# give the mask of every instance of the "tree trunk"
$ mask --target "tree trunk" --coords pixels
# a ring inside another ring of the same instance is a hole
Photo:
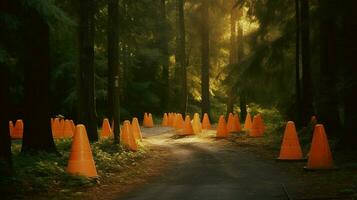
[[[336,27],[334,17],[334,9],[336,8],[336,4],[334,0],[320,0],[320,7],[321,11],[320,22],[320,45],[321,43],[320,51],[321,55],[320,56],[320,84],[317,104],[318,118],[319,123],[323,123],[325,125],[326,131],[330,136],[335,136],[340,129],[340,125],[338,109],[338,101],[337,99],[338,95],[336,91],[336,74],[335,70],[337,65],[337,54]]]
[[[119,31],[118,27],[119,23],[119,7],[118,0],[108,0],[108,68],[110,73],[109,75],[110,83],[109,88],[112,93],[108,97],[112,98],[110,101],[111,105],[109,107],[112,111],[114,123],[114,143],[119,143],[120,141],[120,99],[119,80],[120,76],[119,71]]]
[[[357,144],[357,134],[355,129],[355,125],[357,121],[357,105],[356,107],[357,98],[356,94],[357,88],[357,63],[355,58],[357,50],[357,12],[354,10],[357,6],[357,1],[351,1],[353,0],[344,2],[344,51],[345,58],[344,71],[344,133],[342,143],[344,147],[355,148]]]
[[[300,28],[301,30],[300,23],[300,0],[295,0],[295,13],[296,33],[296,37],[295,41],[296,45],[295,56],[295,82],[296,102],[296,118],[295,122],[297,127],[299,128],[303,125],[302,120],[302,110],[301,87],[300,68]]]
[[[229,62],[230,66],[237,64],[237,55],[238,57],[237,48],[237,35],[236,31],[237,19],[237,8],[233,8],[231,11],[230,20],[230,33],[231,31],[230,38],[230,43]],[[226,114],[228,117],[229,113],[233,113],[234,109],[234,104],[236,97],[235,93],[234,92],[234,88],[233,84],[229,85],[228,84],[227,95],[227,112]],[[232,8],[236,1],[232,0]]]
[[[201,104],[202,108],[202,114],[206,113],[210,116],[210,108],[209,87],[209,71],[210,67],[209,54],[209,46],[210,48],[209,41],[209,0],[202,0],[201,11],[201,43],[201,51],[202,55],[201,60],[201,86],[202,100]]]
[[[168,33],[168,27],[166,13],[166,0],[161,0],[160,5],[160,18],[159,20],[161,21],[160,30],[158,30],[159,34],[160,45],[163,56],[162,71],[162,80],[163,84],[162,101],[163,109],[166,113],[168,110],[168,106],[170,97],[169,90],[169,51],[168,40],[169,42]]]
[[[24,82],[25,104],[24,130],[22,148],[22,153],[53,152],[57,152],[52,136],[50,122],[50,106],[49,99],[50,71],[51,67],[50,62],[50,49],[49,26],[35,9],[30,9],[28,12],[26,17],[28,21],[24,33],[25,40],[24,47],[24,58],[23,62],[24,66]]]
[[[246,95],[242,90],[240,93],[240,109],[241,111],[240,116],[240,120],[245,120],[247,113],[246,97]]]
[[[12,174],[13,170],[11,152],[11,140],[9,132],[9,116],[10,110],[9,101],[8,96],[9,98],[9,72],[8,67],[1,63],[0,64],[0,103],[1,107],[0,118],[0,177],[3,176],[8,176]]]
[[[181,87],[180,98],[180,112],[184,114],[186,113],[187,101],[187,81],[186,60],[186,52],[185,37],[186,39],[185,32],[184,11],[184,0],[178,0],[176,1],[177,5],[177,26],[178,30],[177,41],[177,53],[178,61],[180,68]]]
[[[309,36],[310,32],[309,27],[309,0],[301,0],[301,41],[302,75],[302,97],[301,99],[302,123],[305,127],[309,122],[314,112],[313,107],[312,100],[313,102],[312,85],[310,69],[310,45]]]
[[[79,52],[78,89],[78,122],[85,125],[87,130],[88,136],[90,141],[98,141],[97,124],[96,108],[95,97],[94,54],[94,0],[80,0],[79,13]]]

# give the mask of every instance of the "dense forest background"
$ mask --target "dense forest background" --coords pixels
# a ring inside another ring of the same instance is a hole
[[[286,119],[295,120],[300,128],[306,125],[312,115],[316,115],[319,122],[324,123],[330,136],[341,139],[342,144],[357,144],[357,136],[353,128],[356,118],[356,62],[354,58],[357,45],[356,13],[352,9],[356,3],[352,1],[322,0],[146,0],[135,1],[131,0],[108,1],[102,0],[77,1],[66,0],[2,0],[0,4],[0,63],[2,123],[2,131],[7,130],[8,120],[23,118],[28,122],[44,121],[59,114],[90,126],[89,130],[95,130],[105,116],[113,119],[114,111],[120,111],[120,121],[149,112],[157,116],[169,111],[185,113],[207,112],[215,122],[221,114],[240,111],[242,120],[250,105],[254,104],[279,110]],[[25,128],[24,143],[30,136],[31,128]],[[120,108],[113,110],[113,101],[120,103]],[[95,140],[96,136],[91,135],[90,139]]]

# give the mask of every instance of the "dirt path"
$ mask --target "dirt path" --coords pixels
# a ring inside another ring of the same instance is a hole
[[[288,199],[283,188],[294,180],[274,165],[274,161],[270,162],[264,161],[252,153],[242,150],[237,145],[225,140],[217,140],[213,138],[214,131],[204,133],[199,136],[180,138],[175,137],[173,129],[152,128],[154,129],[144,129],[143,134],[149,144],[160,148],[164,148],[170,151],[171,157],[170,161],[171,167],[149,183],[137,188],[124,196],[116,198],[122,200],[166,199],[203,199],[207,200],[214,199],[242,199],[257,200],[263,199],[267,200],[274,199]]]

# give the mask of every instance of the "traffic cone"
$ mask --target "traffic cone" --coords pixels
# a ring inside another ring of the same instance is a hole
[[[193,128],[191,122],[190,116],[188,114],[185,118],[184,126],[182,131],[182,135],[192,135],[193,133]]]
[[[145,111],[142,125],[144,127],[146,127],[148,126],[148,115]]]
[[[329,145],[326,133],[325,132],[324,126],[321,124],[317,124],[314,129],[313,137],[311,145],[310,153],[309,153],[307,166],[304,168],[308,170],[329,169],[333,169],[334,168],[332,155]]]
[[[175,118],[175,114],[174,113],[170,113],[169,118],[169,126],[172,127],[173,127]]]
[[[252,137],[261,137],[262,135],[261,127],[260,126],[259,118],[256,114],[253,118],[253,122],[251,127],[249,131],[249,136]]]
[[[250,130],[252,126],[252,122],[250,113],[247,113],[245,121],[244,128],[247,132],[248,131]]]
[[[121,143],[131,150],[133,151],[137,151],[138,147],[137,148],[137,144],[133,135],[133,131],[129,120],[125,120],[122,128],[121,129],[121,133],[120,138],[121,136]]]
[[[228,136],[228,132],[226,123],[225,119],[223,115],[221,115],[219,119],[219,122],[218,123],[216,137],[219,138],[224,138]]]
[[[73,137],[74,134],[71,122],[69,121],[71,120],[65,120],[64,123],[63,134],[64,138],[69,138]]]
[[[12,121],[9,121],[9,131],[10,137],[13,137],[13,134],[14,126]]]
[[[75,132],[76,127],[74,121],[72,120],[70,120],[71,125],[73,132],[74,134]]]
[[[60,119],[59,122],[58,139],[59,138],[63,138],[64,136],[64,131],[63,133],[64,129],[64,124],[65,120],[64,119]]]
[[[101,136],[101,137],[106,138],[108,138],[112,133],[112,132],[109,121],[107,118],[104,118],[102,123]]]
[[[76,126],[76,130],[73,138],[70,155],[67,168],[67,172],[71,173],[72,174],[77,174],[82,176],[91,177],[96,177],[98,176],[93,158],[92,153],[87,134],[86,130],[84,125],[81,124]]]
[[[135,116],[132,120],[132,123],[133,135],[136,140],[142,140],[142,135],[139,124],[138,120]]]
[[[16,121],[15,124],[13,131],[12,138],[15,139],[21,139],[23,138],[23,134],[24,126],[23,121],[20,119]]]
[[[265,127],[261,114],[257,114],[257,120],[259,131],[259,132],[262,136],[265,131]]]
[[[176,126],[176,124],[177,120],[176,122],[178,114],[176,113],[173,114],[173,120],[172,118],[173,123],[172,121],[172,127],[175,128]]]
[[[228,133],[233,132],[234,126],[234,119],[232,118],[234,118],[232,113],[229,113],[228,119],[227,122],[227,129]]]
[[[59,127],[58,129],[59,125],[59,118],[55,118],[53,121],[51,128],[52,130],[52,134],[53,138],[56,138],[54,139],[58,138],[58,132],[57,134]]]
[[[277,160],[288,160],[292,161],[293,160],[303,160],[303,156],[299,141],[294,122],[290,121],[288,121],[286,126],[281,147],[280,154]]]
[[[173,127],[177,130],[183,129],[184,125],[184,121],[181,113],[178,113],[176,116],[176,120],[175,127]]]
[[[203,117],[202,124],[202,129],[209,130],[207,129],[211,129],[211,126],[208,114],[206,113],[205,112]]]
[[[202,129],[200,117],[198,113],[195,113],[193,119],[192,125],[194,134],[198,134],[202,132]]]
[[[238,114],[234,114],[233,119],[233,132],[239,132],[241,131],[241,127],[240,120]]]
[[[167,113],[164,113],[162,123],[161,125],[167,127],[168,125],[168,118]]]
[[[152,114],[150,113],[149,112],[147,119],[147,125],[144,127],[149,128],[153,128],[154,127],[154,123],[152,118]]]

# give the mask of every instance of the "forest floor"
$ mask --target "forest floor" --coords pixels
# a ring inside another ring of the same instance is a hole
[[[339,168],[338,170],[309,172],[302,170],[307,162],[279,162],[275,160],[279,152],[280,138],[273,134],[268,134],[261,138],[248,138],[244,132],[233,134],[227,139],[216,139],[214,129],[195,136],[181,137],[177,136],[174,130],[160,127],[155,128],[143,130],[145,144],[151,156],[144,160],[139,164],[125,173],[113,178],[112,182],[92,188],[83,192],[80,199],[116,199],[121,200],[166,199],[247,199],[251,200],[258,199],[292,199],[299,200],[322,199],[357,199],[356,158],[351,156],[357,154],[345,154],[341,152],[335,152],[335,162]]]
[[[267,123],[267,130],[265,136],[260,138],[248,138],[245,132],[231,134],[227,139],[216,139],[214,130],[204,131],[202,134],[180,138],[172,128],[157,127],[149,129],[142,129],[144,138],[142,144],[143,151],[136,153],[126,153],[122,155],[123,161],[119,160],[120,168],[112,170],[115,166],[105,166],[110,164],[103,153],[98,153],[98,148],[105,149],[105,144],[96,145],[93,152],[102,178],[69,189],[71,185],[58,190],[49,188],[49,192],[32,193],[28,196],[23,196],[19,193],[19,199],[115,199],[122,200],[163,199],[262,199],[266,200],[273,199],[292,199],[299,200],[322,199],[357,199],[357,163],[356,152],[333,152],[335,163],[338,167],[338,170],[309,172],[302,170],[307,162],[279,162],[275,160],[279,152],[282,134],[276,134],[282,130]],[[69,179],[72,184],[77,184],[82,182]],[[41,167],[48,171],[47,166],[42,164]],[[69,146],[68,142],[60,145]],[[64,172],[57,175],[63,176]],[[305,154],[308,149],[304,148]]]

